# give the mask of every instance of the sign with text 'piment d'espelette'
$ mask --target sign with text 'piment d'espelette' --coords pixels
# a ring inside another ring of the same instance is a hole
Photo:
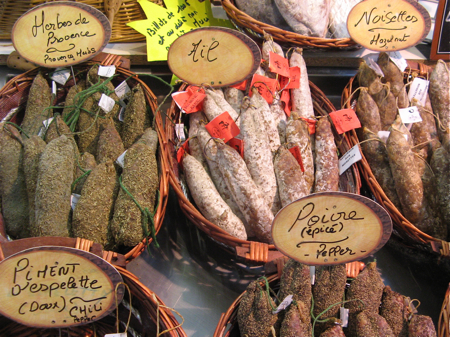
[[[376,252],[386,243],[392,232],[392,222],[388,213],[377,203],[365,197],[351,193],[339,192],[324,192],[313,194],[293,202],[282,209],[276,216],[273,222],[272,233],[274,244],[280,252],[302,263],[309,265],[328,265],[341,264],[362,259]]]
[[[171,71],[180,79],[190,84],[197,85],[208,85],[214,87],[221,87],[233,85],[241,82],[253,74],[257,69],[261,60],[261,53],[257,44],[246,35],[235,30],[222,27],[205,27],[193,30],[183,35],[174,41],[171,46],[168,53],[168,64]]]
[[[123,299],[124,287],[119,287],[116,291],[116,285],[123,281],[120,273],[110,264],[92,253],[72,248],[49,246],[44,246],[24,250],[7,258],[0,263],[0,314],[24,325],[41,328],[58,328],[86,324],[98,320],[111,313],[116,307],[116,296],[118,304]]]
[[[365,48],[376,51],[393,51],[406,49],[415,45],[425,39],[431,27],[431,20],[429,14],[426,9],[415,0],[364,0],[356,5],[349,14],[347,20],[347,28],[352,39]]]
[[[88,60],[98,54],[106,46],[111,36],[111,27],[107,18],[103,13],[91,6],[76,2],[57,1],[42,4],[33,8],[21,16],[14,24],[11,37],[15,49],[22,57],[31,62],[44,67],[53,68],[74,65]]]

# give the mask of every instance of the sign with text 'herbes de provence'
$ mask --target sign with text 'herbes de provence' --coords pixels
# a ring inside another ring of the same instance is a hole
[[[96,255],[88,252],[72,248],[49,246],[43,246],[25,250],[11,256],[4,260],[0,264],[0,314],[24,325],[42,328],[46,327],[57,328],[86,324],[98,320],[111,313],[116,307],[116,296],[118,304],[122,300],[124,287],[115,288],[122,280],[120,273],[110,264]]]
[[[392,222],[388,213],[380,205],[368,198],[355,194],[343,192],[323,192],[310,195],[293,202],[282,209],[276,216],[273,222],[272,233],[274,244],[280,252],[302,263],[309,265],[326,265],[341,264],[362,259],[376,252],[386,243],[392,232]]]
[[[261,53],[257,44],[246,35],[235,30],[222,27],[205,27],[193,30],[185,34],[173,42],[169,50],[168,57],[168,64],[171,71],[179,78],[190,84],[199,86],[204,85],[215,87],[222,87],[237,84],[249,77],[256,71],[260,63],[261,57]]]
[[[431,27],[431,19],[429,14],[426,9],[415,0],[366,0],[357,4],[350,12],[347,19],[347,28],[352,39],[364,47],[371,50],[378,51],[393,51],[406,49],[415,45],[425,39]]]
[[[131,27],[146,37],[147,47],[147,61],[163,61],[167,60],[167,53],[173,41],[184,34],[196,28],[214,26],[233,27],[229,20],[217,19],[213,16],[210,1],[208,0],[201,1],[197,0],[164,0],[164,7],[147,0],[138,0],[147,18],[146,20],[140,20],[127,23],[127,25]]]
[[[15,49],[22,57],[31,62],[44,67],[54,68],[73,65],[86,61],[98,54],[106,46],[111,36],[111,27],[107,18],[103,13],[91,6],[77,2],[60,1],[46,3],[36,6],[21,16],[14,24],[11,37]]]

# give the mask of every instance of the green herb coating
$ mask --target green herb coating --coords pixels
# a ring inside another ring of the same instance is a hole
[[[35,219],[35,196],[39,165],[40,158],[47,144],[42,138],[36,135],[34,135],[23,141],[24,149],[23,169],[25,175],[25,179],[29,204],[29,236],[34,237],[39,236],[36,226]]]
[[[58,138],[48,143],[41,156],[36,191],[35,203],[36,211],[36,225],[40,236],[52,236],[69,237],[69,216],[71,208],[71,185],[74,179],[74,164],[75,160],[74,141],[63,135]]]

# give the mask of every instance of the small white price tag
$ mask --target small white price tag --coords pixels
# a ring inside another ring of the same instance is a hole
[[[77,204],[80,197],[80,195],[75,193],[72,193],[71,196],[71,206],[72,210],[75,210]]]
[[[54,81],[52,81],[52,95],[56,95],[57,91],[57,89],[56,82]]]
[[[390,134],[390,132],[388,131],[378,131],[378,137],[385,143],[386,143],[388,138]]]
[[[69,69],[63,68],[59,68],[61,69],[56,69],[56,71],[52,74],[51,79],[61,85],[65,85],[70,76],[70,72]]]
[[[99,103],[100,108],[106,112],[106,113],[110,112],[113,108],[115,104],[115,100],[108,96],[104,94],[102,94]]]
[[[393,51],[389,53],[389,56],[391,60],[402,72],[406,69],[407,65],[407,62],[403,57],[399,51]]]
[[[349,311],[350,310],[343,307],[340,307],[340,314],[341,326],[343,327],[347,327],[348,325]]]
[[[176,134],[178,139],[183,142],[184,140],[185,142],[186,138],[184,130],[184,124],[176,124],[175,127]]]
[[[430,81],[415,77],[410,87],[408,94],[409,101],[412,102],[413,99],[417,99],[421,104],[424,107],[426,103],[426,99],[429,85],[429,82]]]
[[[105,334],[104,337],[127,337],[127,333],[123,332],[124,333],[119,333]]]
[[[311,266],[309,267],[310,271],[310,275],[311,285],[314,285],[315,283],[315,266]]]
[[[124,166],[124,158],[127,151],[123,152],[116,160],[116,163],[123,168]]]
[[[276,309],[271,312],[274,314],[276,314],[281,311],[284,310],[292,303],[293,295],[288,295],[280,304]]]
[[[384,77],[384,74],[380,67],[376,61],[378,58],[379,53],[374,53],[364,56],[364,58],[367,64],[371,69],[375,71],[375,73],[379,76]]]
[[[422,122],[422,119],[418,109],[417,106],[412,106],[407,108],[399,109],[399,113],[402,121],[405,124],[413,123]]]
[[[116,67],[113,65],[109,66],[99,66],[98,73],[99,76],[106,77],[110,77],[114,75],[116,70]]]
[[[54,118],[52,117],[48,119],[43,121],[44,122],[42,122],[46,130],[47,128],[48,130],[49,125],[50,125]]]
[[[126,81],[124,81],[118,85],[115,89],[115,92],[119,99],[122,99],[127,93],[131,91],[131,90]]]
[[[124,117],[126,108],[126,103],[121,100],[120,99],[119,104],[121,107],[118,114],[118,120],[122,122],[124,121]]]
[[[348,151],[339,159],[339,170],[341,176],[352,164],[353,164],[362,159],[362,158],[358,145],[355,145]]]

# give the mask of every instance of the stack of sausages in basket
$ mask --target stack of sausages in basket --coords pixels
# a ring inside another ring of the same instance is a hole
[[[55,78],[54,69],[35,68],[11,79],[0,92],[0,104],[9,115],[2,117],[0,136],[1,148],[0,161],[2,213],[7,236],[14,240],[29,237],[72,237],[86,239],[102,245],[106,250],[122,253],[128,262],[140,254],[148,243],[153,241],[162,224],[167,203],[168,179],[165,158],[159,150],[162,125],[160,117],[154,114],[156,107],[156,98],[146,83],[129,69],[129,61],[118,56],[102,53],[90,61],[74,66],[65,84],[58,84],[54,93],[50,88],[51,79]],[[109,76],[98,74],[100,67],[116,67],[115,75]],[[120,100],[117,89],[119,85],[130,88]],[[99,102],[108,98],[112,103],[109,108]],[[126,149],[123,164],[118,160]],[[78,202],[73,202],[78,194]]]
[[[342,100],[348,107],[356,101],[356,112],[361,122],[362,129],[353,130],[350,139],[353,145],[360,144],[363,159],[358,163],[360,170],[375,198],[391,215],[394,225],[394,233],[406,245],[437,253],[443,256],[449,256],[448,246],[450,217],[450,183],[448,174],[450,157],[449,140],[450,101],[448,65],[441,60],[433,67],[409,64],[403,72],[386,53],[380,53],[375,63],[379,66],[370,67],[366,61],[361,64],[358,74],[350,80],[343,93]],[[420,118],[414,121],[406,119],[413,113]],[[423,92],[423,96],[414,95],[415,92]],[[423,82],[425,90],[418,89]],[[404,111],[408,112],[405,118]]]
[[[249,86],[250,79],[246,87],[208,88],[195,88],[204,91],[205,96],[201,110],[193,113],[185,113],[173,102],[167,114],[165,129],[169,143],[166,151],[172,162],[170,173],[170,182],[176,193],[182,210],[192,222],[223,247],[251,264],[264,264],[281,256],[272,243],[271,226],[274,217],[280,209],[291,202],[309,194],[324,191],[341,191],[359,193],[359,177],[355,165],[340,175],[338,167],[338,154],[342,155],[350,149],[348,141],[345,136],[338,134],[327,114],[335,110],[332,104],[318,88],[308,80],[306,66],[300,49],[295,49],[289,57],[290,67],[298,67],[300,71],[299,83],[291,89],[281,86],[274,92],[264,90],[265,84]],[[238,127],[239,131],[232,141],[236,141],[241,145],[233,146],[230,140],[224,140],[221,136],[213,137],[215,133],[207,130],[211,121],[227,112]],[[267,61],[271,52],[284,57],[284,51],[269,37],[262,46],[262,58]],[[267,64],[263,63],[253,75],[275,80],[282,79],[269,69]],[[189,134],[186,142],[175,129],[182,123]],[[287,95],[292,102],[292,112],[287,107],[287,103],[282,99]],[[185,83],[179,90],[191,90]],[[300,153],[301,160],[296,159],[294,153]],[[189,144],[189,154],[185,149]]]

